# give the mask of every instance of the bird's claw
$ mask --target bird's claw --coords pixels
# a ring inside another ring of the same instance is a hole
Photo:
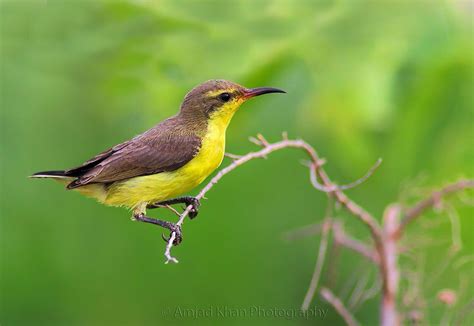
[[[192,207],[188,215],[190,218],[191,219],[195,218],[198,215],[198,211],[201,204],[200,205],[200,200],[194,197],[193,197],[186,203],[189,207],[189,205],[192,205]]]
[[[164,241],[168,243],[170,240],[173,233],[175,234],[175,238],[173,242],[174,247],[175,246],[179,245],[182,241],[182,236],[181,227],[178,225],[173,225],[169,228],[171,232],[169,237],[167,237],[163,234],[161,235]]]

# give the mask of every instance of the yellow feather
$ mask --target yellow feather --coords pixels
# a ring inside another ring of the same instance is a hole
[[[152,175],[138,177],[116,182],[108,186],[93,184],[77,188],[78,191],[87,196],[92,197],[105,204],[113,206],[125,206],[135,211],[135,213],[143,213],[147,203],[152,203],[166,200],[178,196],[191,190],[197,186],[207,178],[221,163],[223,159],[225,150],[225,133],[232,117],[244,100],[236,99],[226,104],[213,114],[209,118],[207,130],[202,140],[201,148],[198,154],[190,161],[182,167],[172,172],[165,172]]]

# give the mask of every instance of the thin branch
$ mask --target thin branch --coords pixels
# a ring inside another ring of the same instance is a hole
[[[332,291],[327,288],[323,287],[320,292],[321,296],[329,303],[333,306],[333,307],[345,321],[347,325],[352,326],[358,326],[359,324],[349,311],[344,305],[341,300],[332,293]]]
[[[373,284],[370,288],[365,291],[360,299],[358,306],[362,305],[364,302],[374,297],[380,292],[381,286],[380,278],[376,277]]]
[[[399,318],[397,310],[397,297],[399,285],[398,252],[397,245],[397,239],[395,235],[399,226],[400,206],[396,204],[387,207],[384,213],[384,234],[383,253],[379,256],[381,261],[380,268],[382,279],[382,295],[381,318],[381,326],[390,326],[399,325]]]
[[[323,268],[327,254],[327,250],[331,228],[334,233],[334,243],[348,248],[358,253],[379,266],[380,280],[368,291],[364,291],[368,278],[357,283],[350,301],[354,307],[371,297],[382,287],[381,324],[391,326],[400,324],[400,318],[397,308],[397,295],[399,287],[399,268],[398,264],[399,244],[400,237],[407,225],[415,220],[430,208],[439,206],[443,197],[474,187],[474,179],[464,179],[441,189],[403,212],[399,205],[389,205],[384,214],[384,222],[382,226],[371,214],[347,197],[342,191],[358,186],[367,180],[381,164],[380,158],[368,171],[363,177],[349,184],[340,186],[330,180],[323,167],[324,161],[317,154],[313,147],[302,140],[289,140],[285,132],[282,140],[271,144],[259,133],[256,138],[250,138],[251,142],[263,148],[257,151],[240,156],[236,155],[226,155],[233,159],[231,163],[216,174],[202,189],[196,197],[199,201],[205,197],[206,193],[228,173],[251,160],[259,158],[266,158],[270,153],[286,148],[296,148],[304,151],[310,160],[308,166],[310,174],[310,181],[314,188],[327,194],[330,202],[327,208],[332,208],[332,198],[352,215],[368,227],[374,242],[374,248],[359,240],[353,238],[345,232],[342,223],[332,220],[332,215],[327,213],[323,223],[314,225],[297,231],[290,237],[299,237],[320,232],[322,233],[314,272],[302,305],[302,310],[307,310],[318,290]],[[319,291],[320,295],[334,307],[348,325],[359,325],[355,319],[341,300],[332,293],[328,288],[322,287]],[[454,210],[449,212],[453,230],[453,242],[456,247],[460,247],[459,231],[459,223]],[[166,263],[172,262],[176,263],[179,261],[170,254],[177,233],[172,232],[165,251]],[[191,210],[193,205],[189,205],[180,216],[176,226],[180,228]],[[413,298],[406,298],[407,302],[413,302]],[[458,262],[460,266],[469,261]],[[459,321],[465,317],[461,316]]]
[[[469,263],[473,263],[474,261],[474,256],[472,255],[468,255],[470,256],[465,256],[458,259],[453,265],[455,269],[459,269],[460,268],[464,265]]]
[[[327,250],[328,239],[331,226],[331,217],[326,217],[324,224],[319,247],[319,251],[316,264],[310,283],[301,308],[303,311],[307,311],[316,292],[321,274]]]
[[[336,185],[332,185],[329,187],[322,185],[318,182],[317,172],[320,167],[325,163],[324,160],[321,160],[317,162],[312,162],[309,164],[310,178],[311,183],[315,189],[319,190],[320,191],[329,193],[333,192],[338,189]]]
[[[258,135],[257,133],[257,138],[260,142],[262,145],[262,146],[266,147],[270,145],[270,143],[265,139],[263,135],[259,133]]]
[[[365,175],[358,179],[348,184],[342,185],[338,185],[334,184],[330,187],[326,187],[320,184],[317,179],[317,169],[321,167],[325,162],[324,158],[318,161],[320,162],[315,163],[310,161],[309,164],[304,164],[310,168],[310,180],[314,188],[321,191],[326,192],[332,192],[336,190],[347,190],[358,186],[368,180],[378,168],[382,164],[382,160],[380,157],[373,166],[367,171]]]
[[[445,187],[438,191],[433,192],[429,197],[419,202],[410,208],[405,211],[403,219],[401,221],[398,232],[397,233],[399,237],[402,234],[406,226],[424,213],[428,209],[438,204],[442,198],[451,194],[470,188],[474,188],[474,179],[464,179],[449,185]]]
[[[381,230],[379,225],[375,218],[352,201],[335,185],[331,181],[323,169],[319,165],[321,161],[313,147],[302,140],[292,140],[284,139],[274,143],[269,143],[262,135],[257,135],[258,139],[252,138],[250,140],[259,146],[263,147],[261,150],[248,153],[235,160],[216,174],[211,180],[199,193],[196,197],[200,201],[206,194],[220,179],[233,170],[251,160],[259,158],[266,158],[268,154],[286,148],[295,148],[302,149],[309,157],[314,167],[316,172],[322,181],[325,188],[330,189],[336,200],[340,202],[345,208],[357,218],[367,225],[370,230],[376,244],[377,248],[381,247]],[[193,205],[189,205],[182,213],[176,225],[181,226],[191,210]],[[177,260],[168,252],[166,263]],[[167,244],[172,246],[171,237]]]
[[[353,290],[353,289],[356,285],[358,277],[362,274],[365,274],[367,271],[367,265],[365,261],[363,262],[357,261],[357,266],[355,263],[351,266],[351,270],[350,275],[348,275],[345,279],[345,281],[341,287],[340,294],[339,292],[339,296],[343,301],[345,300],[349,300],[351,294]]]
[[[315,235],[321,233],[322,229],[323,223],[315,223],[317,224],[312,224],[303,226],[296,229],[285,232],[282,236],[284,240],[288,241],[292,241],[298,239],[304,238]]]
[[[370,275],[369,273],[364,273],[359,279],[350,297],[348,306],[351,311],[354,311],[355,308],[359,302],[369,281]]]
[[[371,177],[374,173],[380,166],[382,162],[382,158],[379,158],[372,167],[368,170],[366,174],[357,180],[349,184],[343,185],[337,187],[341,190],[346,190],[357,187],[358,186],[363,183]]]
[[[379,258],[376,252],[369,246],[361,241],[351,237],[350,235],[346,233],[341,222],[336,220],[333,224],[334,236],[334,240],[339,244],[360,254],[376,264],[380,263],[379,262]]]
[[[383,251],[382,231],[380,226],[376,219],[369,213],[361,207],[347,197],[341,190],[336,188],[333,193],[337,201],[350,212],[353,216],[357,218],[368,227],[370,231],[374,241],[376,250],[380,255]],[[325,172],[320,166],[317,171],[317,172],[323,183],[327,187],[334,187],[330,179]],[[305,148],[309,154],[313,159],[312,161],[316,163],[318,162],[318,158],[313,148],[308,145],[306,145],[310,148]]]
[[[380,253],[382,252],[382,233],[380,225],[373,216],[347,197],[341,190],[336,188],[333,192],[337,201],[345,207],[348,211],[362,222],[368,227],[375,242],[377,251]],[[334,185],[322,167],[319,165],[321,161],[313,147],[301,140],[294,140],[292,146],[295,147],[301,148],[305,150],[311,159],[315,173],[317,173],[326,188],[334,189]]]
[[[344,229],[341,221],[335,219],[332,224],[332,228],[334,232],[334,240],[336,244],[356,252],[360,254],[367,259],[375,264],[379,264],[379,259],[377,253],[367,244],[359,240],[354,238],[347,233]],[[288,241],[292,241],[296,239],[299,239],[319,234],[322,232],[323,223],[317,223],[304,226],[287,232],[283,234],[283,238]]]
[[[261,143],[261,141],[254,137],[249,137],[248,140],[252,143],[256,145],[261,147],[265,145]]]
[[[177,263],[179,262],[175,257],[171,256],[171,249],[173,245],[173,243],[176,237],[176,233],[174,232],[172,232],[171,237],[170,235],[169,241],[166,246],[165,253],[166,254],[164,254],[167,260],[166,260],[165,264],[167,264],[170,262]]]
[[[452,246],[452,250],[457,252],[461,250],[463,246],[461,238],[461,229],[459,216],[456,210],[452,205],[449,204],[445,206],[445,210],[447,213],[451,224]]]
[[[226,153],[223,155],[226,155],[224,156],[234,160],[240,159],[243,156],[239,155],[238,155],[230,153]]]
[[[341,246],[333,240],[328,249],[328,266],[326,272],[327,277],[326,281],[326,285],[331,288],[336,286],[337,281],[339,277],[339,269],[338,265],[340,260],[341,252]]]

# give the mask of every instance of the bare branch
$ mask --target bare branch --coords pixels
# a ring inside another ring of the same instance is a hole
[[[358,253],[376,264],[380,263],[379,262],[379,258],[377,254],[371,247],[360,241],[352,237],[346,233],[341,222],[336,220],[333,224],[334,235],[334,239],[337,243]]]
[[[317,171],[319,167],[321,167],[324,161],[321,161],[317,162],[311,162],[309,166],[310,174],[310,181],[314,188],[320,191],[329,193],[334,191],[338,189],[339,188],[335,185],[331,185],[331,187],[327,187],[320,184],[317,179]]]
[[[337,285],[336,284],[339,277],[340,271],[338,264],[340,260],[341,246],[333,240],[328,249],[328,266],[326,272],[327,277],[325,281],[326,285],[330,288]]]
[[[365,288],[369,281],[370,275],[370,273],[364,273],[358,280],[352,293],[349,300],[348,305],[350,310],[353,311],[358,304],[360,300],[363,295]]]
[[[374,240],[376,249],[376,250],[380,256],[383,247],[382,234],[381,229],[379,224],[375,218],[369,213],[352,201],[340,190],[336,190],[334,193],[338,202],[342,204],[349,212],[365,224],[369,229]],[[320,173],[327,178],[324,172]]]
[[[354,251],[360,254],[374,263],[377,264],[379,263],[379,259],[377,253],[367,244],[361,241],[356,239],[351,236],[344,230],[342,222],[339,220],[334,220],[332,224],[332,228],[334,232],[334,240],[336,244],[344,247]],[[294,230],[289,231],[283,234],[283,238],[288,241],[290,241],[315,235],[321,233],[323,225],[323,223],[317,223],[298,228]]]
[[[211,188],[224,176],[236,168],[251,160],[259,158],[266,158],[268,154],[286,148],[295,148],[302,149],[309,157],[315,169],[315,173],[317,173],[322,181],[325,188],[330,189],[336,200],[340,202],[348,211],[368,226],[374,239],[377,248],[381,248],[381,230],[379,225],[375,218],[352,201],[338,188],[331,181],[324,171],[319,165],[321,161],[313,147],[302,140],[290,140],[284,139],[278,142],[270,143],[262,136],[258,135],[258,139],[250,138],[250,140],[259,146],[263,147],[261,150],[248,153],[235,160],[226,167],[219,171],[203,189],[199,193],[196,197],[198,200],[202,199]],[[182,213],[176,225],[181,226],[192,208],[190,204]],[[167,256],[167,262],[177,260],[170,255],[175,260],[170,260]],[[172,246],[171,237],[168,245]]]
[[[316,163],[311,162],[307,165],[310,169],[310,179],[313,186],[317,189],[324,192],[332,192],[336,190],[336,189],[341,190],[345,190],[353,188],[358,186],[367,180],[376,170],[381,164],[382,160],[380,157],[376,162],[367,172],[364,176],[348,184],[342,185],[337,185],[335,184],[330,187],[326,187],[322,185],[318,182],[316,172],[318,168],[322,166],[325,162],[323,159]]]
[[[373,284],[370,288],[365,291],[360,299],[358,306],[359,304],[359,306],[366,301],[373,298],[374,297],[378,294],[381,288],[381,285],[380,278],[376,277],[376,278]]]
[[[353,215],[364,223],[370,230],[376,244],[377,251],[381,252],[382,245],[381,236],[382,234],[380,226],[375,218],[369,213],[348,198],[341,190],[336,188],[333,192],[337,201],[342,205]],[[318,165],[321,160],[319,158],[315,150],[308,144],[301,140],[295,140],[292,147],[296,147],[304,149],[310,157],[316,172],[322,181],[324,186],[333,190],[334,185],[321,166]]]
[[[339,186],[337,187],[341,190],[345,190],[357,187],[371,177],[375,171],[379,168],[382,162],[382,158],[379,158],[373,166],[368,170],[366,174],[357,180],[349,184]]]
[[[315,235],[320,233],[322,229],[323,223],[315,223],[317,224],[312,224],[300,227],[296,229],[288,231],[283,234],[283,239],[287,241],[292,241],[296,239],[306,238],[307,237]]]
[[[456,261],[453,265],[455,269],[459,269],[460,268],[464,265],[470,263],[474,263],[474,256],[472,255],[468,255],[470,256],[466,256],[462,257]]]
[[[265,139],[263,135],[259,133],[258,135],[257,133],[257,138],[264,147],[268,146],[270,145],[268,141]]]
[[[432,207],[438,204],[442,198],[451,194],[470,188],[474,188],[474,180],[470,179],[464,179],[449,185],[445,187],[438,191],[433,192],[429,197],[419,202],[404,212],[404,216],[400,224],[398,232],[397,232],[399,237],[402,234],[406,226],[414,220],[423,214],[427,209]]]
[[[357,218],[368,227],[374,240],[375,244],[376,251],[381,255],[383,248],[381,227],[375,218],[369,213],[361,207],[347,197],[341,190],[336,188],[333,193],[337,201],[350,212],[353,216]],[[324,170],[320,166],[317,171],[319,176],[323,182],[326,187],[334,187],[331,181]],[[313,158],[313,162],[318,162],[318,158],[314,150],[308,144],[309,148],[305,148],[310,156]]]
[[[461,229],[459,216],[456,210],[452,205],[448,204],[445,206],[445,210],[447,213],[451,224],[452,246],[452,250],[457,252],[461,250],[463,245],[462,246],[461,233]]]
[[[388,206],[384,214],[384,235],[383,252],[380,256],[381,263],[380,266],[380,271],[382,275],[382,296],[381,319],[381,326],[388,326],[399,325],[399,317],[397,312],[396,301],[399,284],[399,278],[397,240],[395,234],[399,226],[400,207],[397,204]]]
[[[344,305],[341,300],[332,293],[332,291],[327,288],[323,287],[320,292],[321,296],[329,303],[333,306],[333,307],[345,321],[347,325],[352,326],[358,326],[359,324],[349,311]]]
[[[390,205],[386,208],[382,225],[368,212],[346,196],[343,191],[360,185],[372,176],[381,163],[381,158],[373,165],[363,177],[351,183],[344,185],[338,185],[330,180],[323,167],[325,161],[319,157],[314,148],[307,143],[300,139],[290,140],[285,132],[281,141],[270,143],[260,134],[249,140],[261,148],[257,151],[251,152],[241,156],[230,154],[225,154],[233,160],[228,166],[219,171],[202,189],[196,197],[199,201],[204,198],[208,191],[226,175],[235,169],[251,160],[259,158],[265,158],[271,153],[286,148],[296,148],[302,150],[309,158],[308,166],[310,174],[310,182],[314,188],[327,194],[329,201],[328,209],[333,209],[333,199],[336,204],[342,206],[353,216],[362,222],[369,230],[374,243],[372,245],[351,237],[344,229],[342,222],[332,220],[332,214],[327,212],[323,222],[305,227],[287,234],[287,239],[299,238],[314,234],[321,233],[321,238],[316,263],[309,286],[302,305],[302,311],[307,310],[318,290],[324,265],[326,259],[330,233],[332,228],[334,235],[334,240],[333,244],[345,247],[361,255],[377,266],[379,275],[371,289],[365,290],[370,277],[360,279],[356,284],[350,300],[350,306],[355,307],[372,297],[381,289],[382,293],[381,316],[381,325],[386,326],[397,325],[401,322],[397,307],[397,296],[399,285],[399,274],[398,257],[400,250],[400,237],[407,225],[415,220],[430,208],[440,206],[442,198],[469,188],[474,188],[474,179],[464,179],[443,188],[403,212],[399,204]],[[359,325],[343,302],[326,287],[322,287],[319,291],[320,295],[334,307],[348,325]],[[459,218],[455,210],[450,207],[446,207],[452,226],[453,242],[454,248],[461,249]],[[176,263],[179,261],[170,254],[177,235],[173,231],[165,249],[166,263],[172,262]],[[415,290],[412,296],[405,295],[403,302],[410,305],[417,303],[413,313],[420,312],[417,307],[423,306],[414,301],[419,291]],[[180,228],[193,207],[189,205],[180,215],[176,226]],[[458,268],[462,265],[470,262],[471,256],[464,260],[457,262],[454,267]],[[456,250],[450,253],[456,254]],[[459,321],[465,317],[461,316]]]
[[[349,276],[345,278],[345,281],[341,288],[339,295],[339,296],[343,301],[347,299],[348,301],[349,299],[354,287],[356,286],[359,276],[366,273],[367,271],[367,265],[365,261],[363,262],[357,262],[357,265],[352,266],[350,275]]]
[[[264,145],[265,144],[261,143],[261,141],[254,137],[250,137],[248,138],[250,142],[260,147],[263,147]]]
[[[227,157],[233,160],[236,160],[241,158],[243,156],[239,155],[238,155],[230,153],[225,153],[225,155],[224,153],[225,157]]]
[[[166,254],[164,254],[167,260],[166,260],[165,264],[167,264],[170,262],[177,263],[179,262],[175,257],[171,256],[171,249],[173,245],[173,243],[176,237],[176,233],[174,232],[173,231],[166,246],[165,253]]]
[[[327,250],[328,239],[331,226],[331,217],[326,217],[323,227],[317,260],[315,268],[306,294],[302,306],[302,310],[307,311],[316,292],[321,274]]]

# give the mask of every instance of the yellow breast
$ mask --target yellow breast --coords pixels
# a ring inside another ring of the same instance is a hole
[[[125,206],[132,209],[136,212],[142,212],[148,203],[152,203],[167,200],[181,195],[189,191],[194,188],[202,182],[220,165],[223,159],[225,150],[225,132],[235,112],[243,101],[243,98],[237,98],[224,105],[218,110],[212,113],[208,120],[207,130],[202,138],[201,147],[197,155],[182,167],[172,172],[165,172],[152,175],[136,177],[121,181],[119,181],[107,186],[100,184],[93,184],[77,188],[78,191],[105,204],[115,206]]]
[[[172,172],[165,172],[153,175],[137,177],[114,183],[107,190],[107,194],[103,201],[106,204],[116,206],[125,206],[134,209],[147,203],[163,201],[180,195],[189,191],[194,188],[207,178],[221,163],[223,159],[225,150],[225,132],[228,122],[221,119],[209,120],[208,129],[203,138],[199,152],[194,158],[182,167]]]

